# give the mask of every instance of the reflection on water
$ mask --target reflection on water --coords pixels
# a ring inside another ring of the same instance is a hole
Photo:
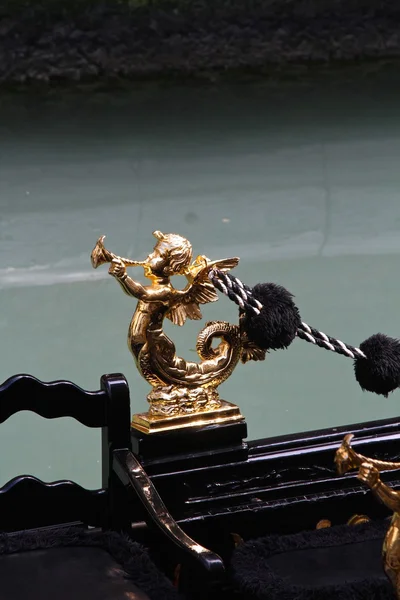
[[[253,85],[217,88],[143,89],[130,93],[67,96],[3,98],[0,102],[0,282],[1,381],[18,372],[28,372],[44,380],[67,378],[86,388],[95,389],[103,372],[124,372],[130,382],[133,411],[145,410],[148,387],[137,373],[124,341],[134,304],[107,275],[107,269],[91,270],[89,254],[99,234],[107,234],[106,245],[116,253],[142,259],[153,245],[152,230],[178,231],[192,240],[194,251],[215,258],[239,255],[242,259],[236,274],[250,285],[260,281],[277,281],[294,292],[304,321],[355,346],[375,331],[398,335],[400,224],[400,114],[398,110],[399,75],[391,72],[348,77],[342,81],[315,80],[305,84]],[[398,393],[387,400],[361,393],[355,381],[350,361],[297,340],[289,350],[271,354],[265,363],[240,366],[221,390],[226,399],[239,403],[248,421],[250,438],[254,438],[397,415]],[[1,483],[22,469],[48,480],[71,476],[89,487],[99,485],[99,434],[67,421],[49,423],[31,414],[19,414],[0,428]],[[199,323],[191,322],[182,329],[166,326],[182,354],[192,359]],[[219,303],[204,308],[204,318],[237,319],[236,309],[223,297]],[[10,447],[18,456],[9,460]]]

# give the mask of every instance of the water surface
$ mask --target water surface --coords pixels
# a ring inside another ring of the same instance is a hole
[[[25,371],[43,380],[68,379],[87,389],[98,389],[101,374],[121,371],[130,380],[133,413],[145,410],[148,386],[139,376],[126,346],[126,332],[135,304],[103,270],[93,271],[88,257],[99,234],[107,234],[106,245],[116,253],[142,260],[153,246],[152,230],[180,232],[192,241],[195,254],[204,253],[211,257],[241,256],[237,275],[250,285],[263,280],[280,283],[294,293],[304,321],[355,346],[378,330],[398,337],[400,225],[400,125],[398,72],[388,71],[347,73],[341,78],[312,78],[305,81],[205,87],[145,87],[129,92],[81,94],[57,93],[45,98],[28,94],[0,97],[0,380]],[[239,404],[248,421],[250,439],[398,415],[399,393],[385,399],[361,392],[354,378],[352,361],[297,340],[288,350],[270,354],[265,362],[239,366],[231,379],[220,388],[223,398]],[[30,413],[20,413],[1,426],[0,484],[22,471],[47,479],[72,478],[91,488],[100,483],[100,435],[66,419],[50,423]],[[199,323],[191,322],[182,329],[167,327],[181,354],[192,360]],[[237,320],[237,310],[225,297],[203,309],[204,318]]]

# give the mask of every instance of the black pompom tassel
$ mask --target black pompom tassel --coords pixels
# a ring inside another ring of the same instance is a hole
[[[363,342],[359,347],[366,356],[355,359],[354,365],[355,375],[358,382],[363,390],[373,392],[387,397],[389,393],[393,391],[400,386],[400,341],[380,333],[372,336]]]
[[[252,290],[252,296],[261,303],[263,307],[258,315],[254,313],[250,308],[246,310],[243,325],[249,339],[262,349],[267,350],[272,349],[274,350],[286,348],[290,345],[295,338],[297,331],[301,324],[301,318],[297,307],[293,301],[293,295],[281,286],[271,283],[256,284]]]

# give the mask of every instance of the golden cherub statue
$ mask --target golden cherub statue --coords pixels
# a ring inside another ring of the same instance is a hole
[[[230,376],[239,360],[264,360],[265,353],[249,341],[239,325],[233,325],[226,322],[209,322],[198,335],[196,349],[201,361],[197,363],[187,361],[176,355],[175,345],[163,330],[163,319],[167,318],[180,327],[189,319],[197,320],[202,318],[199,305],[218,300],[218,296],[208,274],[213,267],[225,272],[239,264],[238,257],[212,261],[202,254],[192,263],[192,246],[188,240],[178,234],[166,234],[154,231],[157,242],[152,253],[142,262],[119,257],[108,251],[103,244],[104,236],[100,237],[91,255],[92,265],[95,269],[103,263],[110,263],[109,272],[120,284],[124,292],[138,300],[129,328],[128,344],[140,372],[153,388],[148,397],[151,415],[165,417],[198,413],[222,407],[216,388]],[[142,265],[146,277],[152,282],[145,286],[128,276],[126,268]],[[169,278],[175,275],[184,275],[189,283],[181,290],[174,288]],[[217,348],[212,347],[213,338],[222,338]]]
[[[385,572],[396,592],[396,597],[400,600],[400,492],[394,490],[381,481],[380,472],[400,469],[400,463],[383,461],[366,457],[356,452],[350,444],[354,434],[347,434],[335,455],[335,462],[338,473],[341,475],[358,468],[357,478],[367,485],[378,499],[388,508],[394,512],[383,544],[383,563]]]

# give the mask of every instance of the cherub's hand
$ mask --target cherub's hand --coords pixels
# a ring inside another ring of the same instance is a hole
[[[378,470],[370,463],[364,462],[361,466],[357,475],[357,478],[364,483],[368,485],[373,490],[378,484],[380,480],[380,475]]]
[[[114,258],[111,263],[109,269],[109,274],[118,279],[122,278],[126,273],[126,269],[125,265],[122,260],[118,258]]]

